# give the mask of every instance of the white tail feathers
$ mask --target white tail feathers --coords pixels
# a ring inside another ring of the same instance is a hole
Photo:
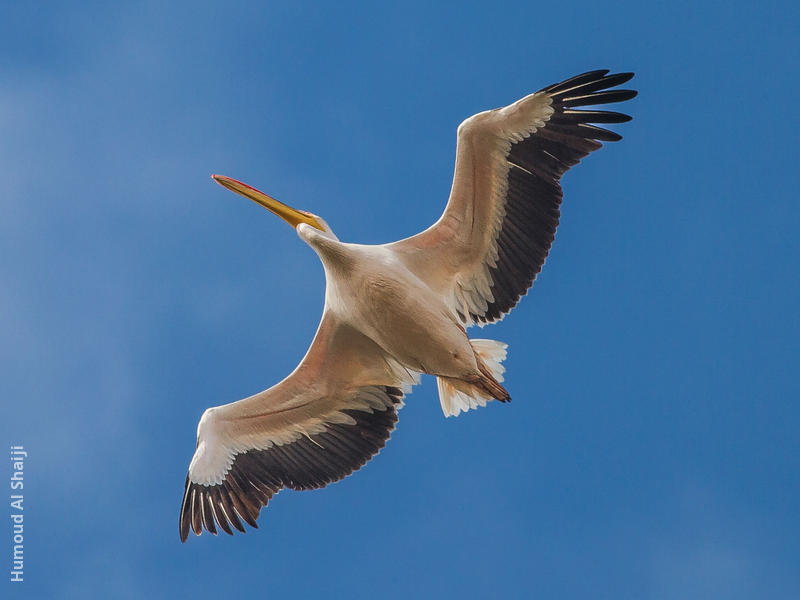
[[[457,416],[462,412],[484,406],[493,398],[483,390],[466,381],[452,378],[437,377],[437,381],[441,405],[445,417]],[[507,344],[493,340],[481,339],[471,339],[471,344],[476,355],[482,362],[497,382],[502,382],[505,369],[501,364],[507,355]]]
[[[501,363],[507,356],[507,351],[508,345],[499,341],[484,339],[472,339],[470,342],[476,355],[481,359],[492,375],[498,382],[504,382],[503,374],[506,369]]]

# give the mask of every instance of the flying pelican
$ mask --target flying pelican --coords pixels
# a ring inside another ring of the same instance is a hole
[[[325,305],[317,332],[304,358],[292,373],[271,388],[244,399],[206,410],[198,423],[196,450],[189,466],[179,520],[180,539],[185,542],[190,532],[245,531],[242,521],[255,528],[260,511],[281,488],[305,490],[323,487],[356,471],[382,449],[394,429],[404,396],[424,373],[436,376],[442,410],[447,417],[482,406],[493,399],[506,402],[511,398],[502,385],[506,345],[501,342],[468,338],[466,327],[500,321],[526,293],[546,259],[558,225],[562,195],[560,176],[606,141],[619,141],[622,136],[591,124],[629,122],[628,114],[574,108],[626,101],[637,95],[634,90],[608,89],[629,81],[634,74],[595,70],[546,87],[503,108],[477,113],[458,127],[454,179],[447,207],[438,221],[423,232],[398,242],[375,246],[341,242],[321,217],[286,205],[252,187],[228,177],[213,175],[215,182],[258,203],[290,224],[321,259],[326,277]]]

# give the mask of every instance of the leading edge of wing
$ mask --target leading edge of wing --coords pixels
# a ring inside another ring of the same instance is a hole
[[[578,109],[585,106],[626,101],[637,95],[635,90],[607,89],[629,81],[634,73],[609,74],[608,70],[596,70],[585,73],[547,87],[506,107],[473,115],[460,126],[453,186],[448,204],[439,220],[428,229],[414,236],[389,245],[416,274],[443,297],[464,325],[482,325],[501,320],[530,288],[548,256],[559,221],[563,193],[559,182],[563,174],[591,152],[600,148],[603,141],[619,141],[621,135],[595,125],[599,123],[621,123],[631,120],[630,116],[618,112]]]
[[[259,512],[279,490],[285,487],[300,490],[318,488],[339,480],[360,468],[384,446],[395,426],[405,391],[419,379],[395,363],[370,339],[326,312],[308,352],[294,372],[276,386],[243,400],[206,410],[198,426],[197,448],[188,471],[179,520],[180,537],[184,542],[191,530],[200,535],[203,528],[214,534],[219,528],[227,533],[243,529],[243,522],[255,527]]]

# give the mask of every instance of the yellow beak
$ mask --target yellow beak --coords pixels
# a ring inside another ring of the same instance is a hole
[[[321,231],[325,229],[312,214],[290,207],[254,188],[237,180],[225,176],[217,175],[212,175],[212,179],[222,186],[255,202],[266,208],[284,220],[295,228],[301,223],[305,223],[314,227]]]

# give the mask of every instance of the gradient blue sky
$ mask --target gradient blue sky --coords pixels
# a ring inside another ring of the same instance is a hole
[[[27,447],[24,585],[2,584],[21,597],[119,598],[218,597],[446,597],[699,599],[800,598],[800,385],[796,374],[800,349],[800,203],[798,199],[798,6],[796,2],[518,3],[268,5],[194,2],[4,4],[0,36],[0,349],[1,439]],[[474,334],[509,342],[507,385],[515,401],[444,420],[431,378],[414,390],[387,449],[355,476],[321,491],[280,493],[248,535],[193,538],[180,545],[176,518],[198,418],[206,407],[235,400],[271,385],[295,367],[312,337],[322,307],[324,278],[317,258],[282,221],[213,184],[210,173],[232,175],[326,218],[343,240],[378,243],[426,228],[440,214],[450,188],[456,127],[465,118],[587,69],[636,70],[640,96],[625,107],[636,119],[618,129],[626,139],[602,149],[566,176],[563,218],[551,256],[531,295],[501,324]],[[10,534],[1,534],[0,565],[10,564]]]

